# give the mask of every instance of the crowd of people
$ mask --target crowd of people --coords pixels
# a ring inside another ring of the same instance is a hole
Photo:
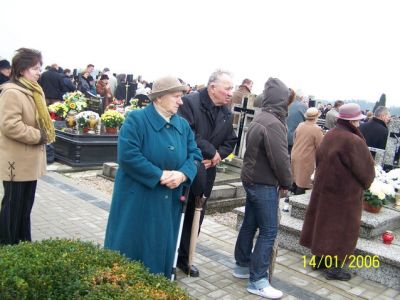
[[[139,94],[145,95],[151,103],[146,108],[129,113],[118,137],[118,167],[104,244],[105,248],[118,251],[131,259],[142,261],[152,272],[172,276],[182,204],[182,195],[187,194],[187,203],[177,261],[177,266],[185,273],[195,277],[200,276],[200,270],[189,262],[189,244],[194,214],[198,199],[202,200],[199,233],[216,175],[216,166],[234,150],[237,140],[234,125],[233,104],[241,104],[242,98],[251,96],[253,81],[246,78],[235,92],[231,73],[220,70],[213,72],[204,88],[194,90],[177,77],[162,77],[149,84],[141,79],[135,80],[124,74],[115,76],[106,67],[96,80],[91,76],[94,67],[91,63],[81,73],[71,77],[71,71],[54,64],[41,74],[42,56],[37,50],[23,48],[18,50],[11,62],[0,60],[0,153],[3,158],[0,164],[0,172],[4,190],[0,214],[0,244],[16,244],[22,241],[31,241],[30,213],[34,202],[37,179],[45,173],[45,144],[55,142],[55,132],[45,105],[61,100],[65,92],[78,89],[86,93],[99,94],[107,105],[116,99],[125,101]],[[236,263],[232,276],[248,280],[247,289],[250,293],[269,298],[280,298],[283,293],[271,286],[269,269],[279,225],[278,213],[279,199],[290,191],[301,194],[312,188],[310,201],[299,243],[308,248],[319,258],[328,255],[336,256],[340,259],[354,252],[360,228],[362,193],[374,179],[374,161],[368,147],[385,148],[388,132],[387,127],[391,113],[384,107],[378,107],[371,118],[360,126],[360,122],[366,119],[358,104],[336,101],[333,106],[307,107],[305,95],[290,88],[277,78],[268,78],[261,95],[253,97],[254,105],[262,108],[250,124],[247,132],[241,179],[246,192],[246,206],[244,220],[236,242],[234,256]],[[339,267],[326,269],[326,278],[336,280],[350,280],[351,274]],[[325,118],[324,129],[317,125],[319,117]],[[315,180],[311,182],[311,175],[315,170]],[[257,229],[259,233],[253,244]],[[345,205],[347,214],[342,214]]]

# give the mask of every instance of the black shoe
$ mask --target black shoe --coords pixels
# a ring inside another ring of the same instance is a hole
[[[325,278],[329,280],[334,280],[347,281],[351,279],[351,274],[348,272],[340,268],[333,268],[331,269],[327,269],[325,273]]]
[[[199,277],[199,271],[193,264],[190,268],[190,270],[189,271],[189,266],[186,264],[178,263],[177,266],[180,269],[186,274],[189,275],[189,272],[191,277]]]

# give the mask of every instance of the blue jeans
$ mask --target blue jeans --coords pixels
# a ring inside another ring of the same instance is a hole
[[[241,267],[249,267],[250,275],[250,282],[257,285],[258,281],[262,286],[257,287],[262,289],[267,282],[268,276],[268,271],[271,253],[277,233],[278,227],[278,217],[279,197],[277,187],[273,186],[265,185],[242,183],[247,193],[246,200],[245,213],[244,220],[237,239],[235,247],[235,256],[236,264]],[[259,234],[253,250],[253,239],[258,228]]]

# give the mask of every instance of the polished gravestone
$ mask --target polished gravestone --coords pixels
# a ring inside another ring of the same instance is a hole
[[[100,166],[107,162],[113,162],[117,161],[117,148],[118,134],[108,134],[103,132],[96,134],[85,134],[63,128],[64,122],[56,124],[56,140],[54,144],[55,150],[55,159],[73,167],[79,167]]]

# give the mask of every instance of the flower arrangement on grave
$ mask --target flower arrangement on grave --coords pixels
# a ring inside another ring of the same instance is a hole
[[[67,109],[67,113],[72,110],[79,112],[83,111],[87,106],[87,99],[83,93],[79,91],[75,91],[77,92],[70,92],[63,95],[64,103],[64,104]]]
[[[375,173],[376,175],[374,181],[368,189],[364,191],[364,209],[368,211],[377,213],[383,205],[394,202],[395,198],[396,191],[398,192],[400,189],[400,169],[393,169],[387,173],[379,166],[375,166]]]
[[[83,111],[76,115],[75,117],[78,128],[80,128],[84,129],[84,133],[86,131],[92,130],[93,131],[100,119],[99,115],[95,112],[91,111]]]
[[[135,98],[136,99],[131,99],[130,102],[130,106],[127,106],[125,109],[125,115],[127,115],[130,111],[145,108],[143,107],[139,107],[138,105],[139,99]]]
[[[107,132],[108,131],[107,128],[114,128],[116,129],[120,127],[124,121],[125,120],[124,115],[119,112],[115,110],[107,110],[106,112],[101,115],[101,120],[105,127]]]
[[[60,120],[65,119],[66,116],[68,111],[64,104],[60,102],[56,102],[48,106],[48,110],[53,121],[54,120]]]

